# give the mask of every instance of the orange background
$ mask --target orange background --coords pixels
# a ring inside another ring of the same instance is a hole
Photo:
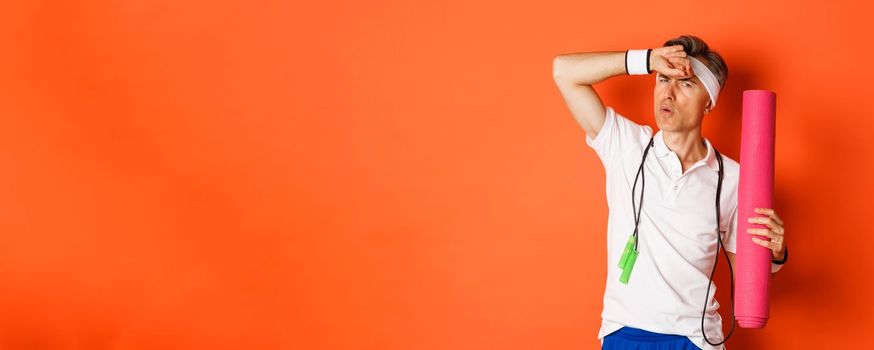
[[[785,219],[791,262],[773,279],[771,319],[764,330],[737,329],[727,346],[732,349],[820,349],[835,343],[848,348],[866,347],[874,309],[869,239],[872,189],[872,51],[871,4],[785,1],[565,2],[447,1],[418,2],[158,1],[6,1],[0,13],[0,163],[0,349],[596,349],[606,262],[606,208],[603,170],[552,82],[552,57],[561,53],[655,47],[680,34],[699,35],[726,58],[730,74],[718,108],[704,121],[704,134],[726,155],[739,160],[741,92],[747,88],[777,91],[776,210]],[[652,77],[617,77],[596,86],[604,101],[632,119],[652,126]],[[718,297],[728,318],[728,272],[721,260]]]

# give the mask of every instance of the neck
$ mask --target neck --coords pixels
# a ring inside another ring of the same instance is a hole
[[[681,162],[695,162],[705,158],[707,154],[707,147],[700,133],[700,129],[694,129],[689,131],[679,132],[663,131],[664,140],[666,147],[678,155]]]

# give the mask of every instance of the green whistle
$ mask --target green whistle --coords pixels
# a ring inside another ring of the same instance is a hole
[[[632,250],[629,254],[624,266],[623,271],[620,277],[620,283],[627,284],[638,255],[639,254],[637,250]]]
[[[636,237],[632,234],[629,238],[625,247],[619,263],[618,266],[620,269],[624,269],[630,253],[634,250],[634,246],[636,242]]]

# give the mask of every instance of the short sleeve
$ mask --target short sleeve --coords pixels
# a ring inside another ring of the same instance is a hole
[[[587,145],[594,149],[606,169],[615,160],[622,156],[627,151],[633,148],[641,148],[643,144],[649,140],[649,136],[652,132],[652,128],[648,126],[643,126],[634,122],[619,114],[611,107],[607,105],[606,110],[606,119],[601,129],[593,140],[587,133],[586,140]]]
[[[737,215],[738,205],[736,204],[733,209],[730,216],[728,223],[728,228],[725,236],[723,241],[725,250],[732,253],[736,253],[737,219]]]

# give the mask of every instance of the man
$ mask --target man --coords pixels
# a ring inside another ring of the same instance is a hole
[[[586,132],[586,143],[596,151],[605,170],[608,217],[608,274],[603,302],[602,323],[598,336],[604,349],[724,349],[721,318],[717,310],[719,306],[710,279],[716,257],[718,239],[722,240],[732,266],[736,249],[739,163],[718,153],[711,143],[701,135],[702,120],[715,108],[718,94],[727,79],[727,67],[721,56],[697,36],[684,35],[666,42],[663,47],[647,50],[558,54],[553,63],[554,79],[573,117]],[[614,76],[633,74],[649,74],[654,71],[656,76],[653,98],[655,118],[659,131],[654,134],[651,127],[633,122],[603,104],[592,85]],[[781,267],[786,255],[783,222],[772,208],[757,208],[758,217],[743,218],[768,228],[748,230],[754,242],[770,249],[773,254],[772,275]],[[715,207],[720,167],[723,171],[718,221]],[[626,271],[617,264],[620,260],[629,262],[633,268]],[[629,258],[627,247],[636,246],[635,258]],[[707,339],[702,335],[702,315]],[[720,238],[715,233],[719,221]]]

